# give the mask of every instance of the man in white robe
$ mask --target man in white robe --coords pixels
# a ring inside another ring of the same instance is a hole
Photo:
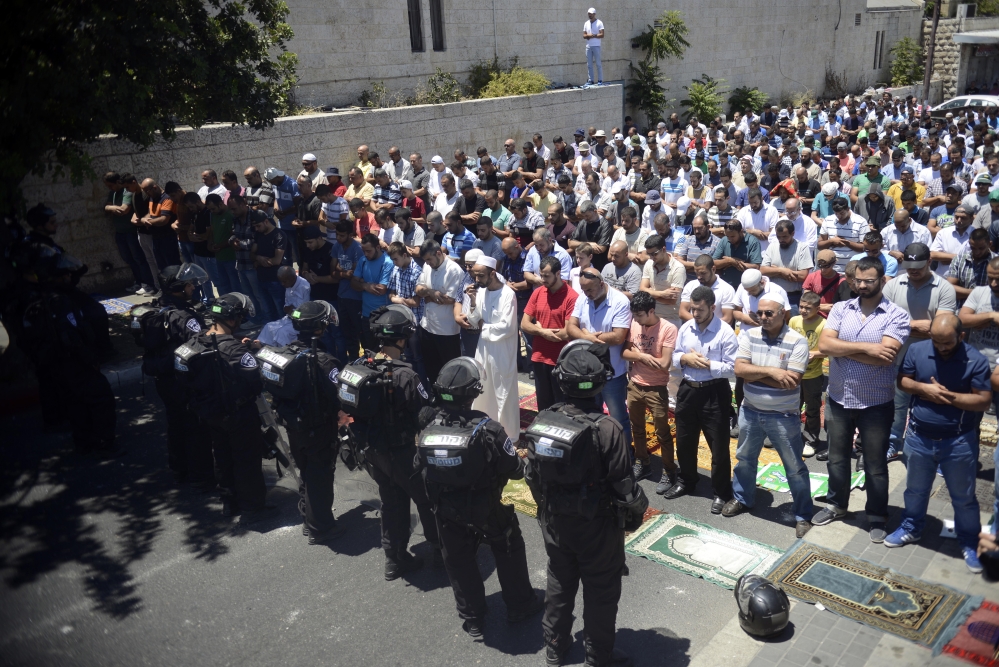
[[[481,326],[481,332],[475,354],[475,358],[487,372],[483,382],[483,393],[475,399],[471,409],[481,411],[500,422],[511,438],[517,442],[520,430],[518,380],[517,375],[517,351],[518,343],[517,308],[515,292],[500,280],[496,271],[496,259],[483,255],[471,269],[476,284],[467,288],[469,299],[468,323],[474,327]]]

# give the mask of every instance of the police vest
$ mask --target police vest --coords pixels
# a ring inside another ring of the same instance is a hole
[[[187,310],[169,305],[159,309],[147,306],[140,306],[132,310],[133,317],[130,327],[137,340],[145,350],[142,367],[143,373],[156,377],[164,377],[172,373],[174,366],[173,358],[175,349],[189,340],[198,336],[202,331],[201,323]]]
[[[371,363],[359,360],[341,370],[339,377],[339,396],[342,410],[356,420],[369,421],[378,418],[386,418],[382,406],[388,402],[384,400],[387,388],[391,383],[391,360],[381,360]]]
[[[598,424],[606,417],[602,414],[574,416],[552,409],[541,411],[527,430],[529,458],[545,483],[563,486],[576,486],[600,480],[600,463],[597,449],[596,436]]]
[[[481,485],[488,461],[485,426],[490,421],[488,417],[477,418],[462,424],[455,422],[450,425],[444,424],[444,418],[440,417],[421,433],[418,439],[418,452],[426,483],[430,485],[468,489]]]
[[[291,429],[312,429],[324,423],[326,417],[336,416],[340,404],[336,390],[339,373],[336,360],[325,351],[317,351],[315,360],[310,362],[309,349],[301,342],[294,342],[287,346],[281,347],[264,346],[257,354],[265,390],[274,398],[275,408]]]
[[[302,346],[293,343],[287,346],[279,347],[264,346],[255,354],[260,364],[260,370],[265,388],[274,398],[289,400],[300,400],[309,388],[308,377],[308,359],[303,353]]]

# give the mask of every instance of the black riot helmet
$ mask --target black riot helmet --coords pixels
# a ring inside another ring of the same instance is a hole
[[[788,598],[785,592],[766,578],[753,574],[748,574],[739,578],[734,593],[739,609],[740,626],[749,634],[758,637],[772,637],[782,632],[788,624],[790,607]]]
[[[317,331],[324,330],[328,325],[339,326],[338,313],[332,305],[325,301],[318,300],[303,303],[291,313],[290,318],[293,328],[300,334],[311,337]]]
[[[370,329],[374,337],[382,343],[388,343],[401,340],[408,340],[416,330],[417,323],[413,311],[408,307],[397,303],[377,308],[369,316]]]
[[[578,398],[591,398],[599,394],[607,381],[613,378],[613,368],[610,363],[608,345],[582,340],[577,340],[564,347],[559,355],[553,374],[561,390],[567,397]]]
[[[433,386],[442,401],[444,407],[455,408],[466,408],[483,392],[482,382],[485,378],[485,371],[481,364],[473,358],[461,356],[446,363],[442,368]]]
[[[237,292],[230,292],[216,299],[210,309],[213,318],[217,320],[233,321],[239,319],[245,319],[254,317],[255,313],[255,309],[251,300],[248,296]]]
[[[209,276],[203,267],[190,263],[183,263],[185,264],[167,266],[160,274],[160,283],[165,291],[175,293],[182,292],[187,284],[191,284],[196,287],[204,284],[209,281]]]
[[[69,277],[76,280],[86,271],[86,267],[75,257],[47,244],[34,242],[28,242],[21,245],[13,257],[13,263],[26,279],[41,284],[51,284],[59,282],[63,277]]]

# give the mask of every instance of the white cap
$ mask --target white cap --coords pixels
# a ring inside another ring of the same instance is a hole
[[[619,182],[615,182],[611,188],[611,194],[618,194],[624,189],[623,184]]]
[[[497,263],[496,258],[489,256],[482,256],[476,260],[475,265],[480,266],[485,266],[491,269],[496,269]],[[467,253],[466,256],[467,259]]]
[[[313,154],[311,153],[307,153],[302,156],[302,161],[310,162],[314,162],[317,161],[317,157]]]
[[[408,180],[401,180],[399,183],[399,187],[402,189],[407,189],[412,190],[413,188],[413,184]]]
[[[473,263],[473,264],[483,256],[483,251],[480,249],[474,248],[468,251],[467,251],[463,260],[465,264]]]
[[[274,167],[270,167],[265,170],[264,175],[265,180],[269,181],[279,177],[284,177],[286,173]]]
[[[750,288],[759,284],[762,279],[762,273],[756,269],[748,269],[743,274],[741,278],[741,284],[743,288]]]
[[[587,11],[588,14],[594,14],[596,13],[596,9],[592,7],[589,7]]]
[[[678,197],[676,204],[676,211],[678,215],[685,215],[690,205],[691,201],[689,197],[685,196]]]
[[[441,156],[437,155],[434,155],[431,160],[431,164],[444,164],[444,161]]]
[[[624,136],[620,133],[618,133],[614,135],[613,139],[616,141],[624,141]]]
[[[839,186],[835,183],[831,183],[822,184],[821,191],[822,193],[827,199],[835,195],[839,188]]]

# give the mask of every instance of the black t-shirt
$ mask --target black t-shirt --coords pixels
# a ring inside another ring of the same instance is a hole
[[[799,197],[814,199],[821,191],[821,187],[819,183],[813,179],[809,179],[803,188],[800,181],[795,180],[795,186],[797,189]],[[812,209],[811,203],[801,202],[802,214],[806,217],[811,217]]]
[[[149,213],[149,205],[150,199],[140,190],[132,194],[133,210],[139,220]],[[137,226],[138,233],[143,234],[152,234],[150,228],[144,225]]]
[[[609,247],[613,234],[613,229],[608,221],[602,218],[597,221],[593,222],[580,221],[572,235],[572,239],[583,242],[587,242],[605,247]],[[607,262],[607,251],[602,253],[593,255],[593,266],[601,271]]]
[[[254,234],[255,243],[257,247],[256,254],[261,257],[270,258],[274,257],[279,250],[285,250],[281,265],[290,265],[288,236],[281,230],[276,228],[267,234],[259,233]],[[276,282],[279,266],[257,266],[258,280],[266,282]]]
[[[211,214],[207,207],[197,213],[194,218],[192,224],[195,233],[199,235],[206,234],[210,228]],[[205,241],[193,241],[194,254],[203,257],[213,257],[216,255],[208,249],[207,240]]]
[[[851,289],[849,282],[847,280],[843,280],[837,288],[834,299],[834,303],[845,301],[858,297],[859,295]]]
[[[495,190],[498,192],[504,192],[509,193],[512,185],[501,172],[497,171],[490,175],[483,172],[480,178],[479,189],[485,192],[489,190]]]
[[[539,154],[535,152],[531,158],[521,158],[521,164],[520,168],[522,172],[536,172],[541,171],[543,176],[544,161]]]
[[[322,208],[322,203],[315,194],[311,194],[309,199],[300,201],[297,208],[297,218],[303,222],[319,220],[319,215]]]
[[[302,248],[301,265],[319,276],[329,276],[331,265],[331,245],[327,242],[315,250],[310,250],[306,247]],[[338,283],[313,283],[310,294],[312,300],[322,300],[332,303],[336,302],[338,290]]]
[[[484,197],[476,193],[471,200],[466,199],[463,195],[459,197],[454,208],[460,215],[469,215],[476,212],[481,215],[484,211],[486,206]],[[475,231],[475,223],[464,222],[465,225],[474,235]]]

